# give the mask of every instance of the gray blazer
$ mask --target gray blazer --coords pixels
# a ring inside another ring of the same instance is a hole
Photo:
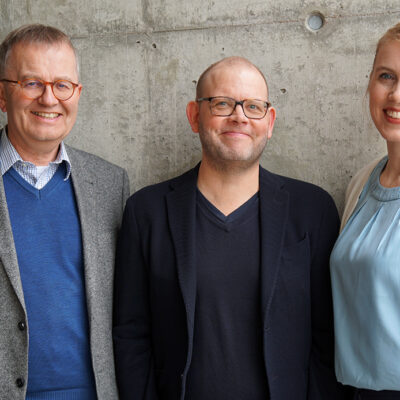
[[[114,361],[111,331],[112,327],[112,302],[114,259],[114,253],[117,233],[126,199],[129,194],[129,185],[126,171],[95,156],[67,146],[67,150],[71,163],[71,177],[78,207],[82,233],[85,280],[90,336],[91,353],[98,400],[111,400],[119,398],[115,382]],[[19,270],[2,178],[0,176],[0,399],[25,400],[28,369],[28,352],[29,328]]]

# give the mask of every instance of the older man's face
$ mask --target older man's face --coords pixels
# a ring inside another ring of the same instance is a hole
[[[34,100],[27,98],[18,84],[3,82],[0,91],[0,104],[2,111],[7,112],[8,124],[8,135],[10,140],[19,153],[25,155],[31,152],[39,152],[45,149],[51,149],[55,158],[59,143],[68,135],[76,120],[81,87],[76,88],[72,97],[65,101],[59,101],[54,95],[49,84],[42,96]],[[8,59],[5,73],[3,78],[19,81],[29,78],[37,78],[47,82],[51,82],[62,79],[77,83],[78,77],[74,52],[66,43],[54,44],[56,45],[36,44],[18,44],[12,49]]]
[[[198,115],[191,124],[194,131],[199,133],[203,151],[203,160],[217,165],[231,165],[235,164],[244,167],[251,166],[258,162],[267,141],[271,137],[275,116],[275,110],[271,108],[263,119],[249,119],[244,115],[242,107],[238,105],[231,116],[222,117],[211,114],[208,102],[204,101],[198,105]],[[248,66],[240,64],[234,65],[222,65],[209,72],[204,83],[202,97],[224,96],[233,98],[239,101],[246,99],[257,99],[267,101],[268,97],[267,88],[263,78],[257,70]]]

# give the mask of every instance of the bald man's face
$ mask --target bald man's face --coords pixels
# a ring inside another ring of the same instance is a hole
[[[188,104],[188,117],[193,131],[199,133],[203,151],[203,162],[209,162],[215,164],[224,164],[232,162],[239,163],[245,167],[253,165],[258,162],[267,141],[271,136],[275,118],[275,110],[271,107],[263,119],[250,119],[245,115],[241,106],[237,105],[231,116],[216,116],[211,113],[209,101],[203,101],[198,103]],[[229,65],[221,64],[209,72],[204,82],[202,93],[202,97],[226,96],[239,101],[246,99],[268,100],[268,94],[264,79],[256,69],[246,65],[238,64]],[[194,112],[190,113],[190,106]]]

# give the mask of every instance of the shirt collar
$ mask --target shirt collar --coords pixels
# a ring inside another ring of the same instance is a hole
[[[0,171],[2,176],[12,167],[13,167],[15,163],[19,162],[33,164],[23,160],[19,154],[9,140],[4,127],[0,132]],[[61,142],[59,151],[55,160],[49,163],[52,164],[60,164],[65,160],[66,168],[66,174],[64,180],[68,179],[71,173],[71,165],[65,146],[63,142]]]

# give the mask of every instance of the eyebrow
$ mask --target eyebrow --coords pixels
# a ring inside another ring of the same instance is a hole
[[[35,73],[29,73],[29,72],[23,74],[20,80],[31,78],[43,80],[42,78]],[[75,80],[70,77],[66,76],[58,76],[60,77],[56,77],[53,81],[64,80],[75,82]]]
[[[375,68],[376,71],[385,70],[389,71],[394,73],[395,72],[392,68],[382,65],[383,66],[379,66]]]

